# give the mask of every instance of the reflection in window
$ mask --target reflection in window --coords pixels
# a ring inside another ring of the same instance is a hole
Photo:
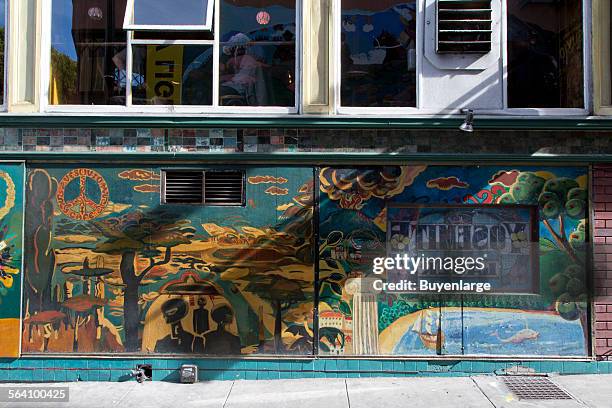
[[[132,18],[131,24],[142,26],[150,25],[167,26],[202,26],[206,24],[210,25],[212,18],[212,0],[133,0],[133,10],[128,10],[134,13],[128,16]]]
[[[73,1],[69,0],[53,0],[52,5],[51,74],[49,92],[49,103],[53,105],[62,104],[125,104],[125,87],[126,35],[122,28],[126,0]]]
[[[185,105],[210,105],[212,101],[212,86],[213,52],[212,45],[141,45],[143,46],[133,46],[132,104]]]
[[[345,106],[366,107],[409,107],[416,106],[416,1],[392,1],[342,0],[341,33],[341,104]]]
[[[219,104],[226,106],[295,106],[295,64],[296,12],[294,0],[222,0],[221,4],[220,17],[220,53]]]
[[[520,0],[507,0],[508,12],[508,107],[513,108],[583,108],[583,45],[582,22],[582,0],[562,0],[551,2],[536,2]]]
[[[5,43],[5,34],[6,18],[5,14],[6,8],[6,0],[0,0],[0,81],[2,81],[0,87],[0,105],[4,102],[4,68]]]

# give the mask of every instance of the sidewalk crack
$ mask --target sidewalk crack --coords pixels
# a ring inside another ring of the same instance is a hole
[[[350,402],[350,398],[348,390],[348,384],[346,378],[344,381],[345,385],[345,389],[347,400],[348,408],[352,407],[351,406]]]
[[[234,383],[235,385],[235,380],[232,380],[232,383],[229,390],[222,407],[225,408],[228,401],[231,393],[233,389]]]
[[[474,378],[470,376],[470,380],[473,382],[476,387],[481,393],[489,402],[493,408],[496,408],[496,406],[493,402],[482,389],[479,385],[475,380]]]
[[[122,402],[126,397],[128,394],[132,392],[137,385],[134,385],[128,389],[117,401],[117,402],[112,404],[112,406],[122,406]],[[141,384],[135,383],[139,385]]]

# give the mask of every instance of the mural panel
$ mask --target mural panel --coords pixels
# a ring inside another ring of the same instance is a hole
[[[320,173],[320,258],[319,351],[325,354],[364,355],[414,355],[463,354],[584,356],[588,354],[587,296],[585,286],[587,224],[587,168],[581,167],[420,166],[385,166],[365,168],[323,168]],[[399,226],[403,220],[409,224],[416,213],[396,209],[417,205],[430,209],[446,205],[461,206],[486,205],[500,210],[517,205],[534,208],[537,223],[535,231],[516,230],[509,233],[509,245],[517,249],[529,245],[530,240],[535,239],[537,267],[525,269],[523,264],[504,265],[499,280],[513,283],[531,269],[533,285],[526,282],[518,292],[530,292],[530,287],[539,287],[537,294],[516,294],[516,288],[509,288],[505,293],[440,295],[417,293],[378,293],[365,289],[372,276],[374,258],[387,256],[389,247],[410,247],[412,238],[403,235]],[[386,231],[389,225],[397,227],[401,231]]]
[[[20,319],[22,252],[23,208],[23,192],[24,170],[23,164],[0,163],[0,357],[18,357],[20,352]]]
[[[24,318],[22,348],[26,352],[97,353],[138,352],[143,353],[193,353],[214,355],[312,353],[313,269],[312,257],[313,174],[310,168],[250,168],[246,170],[246,207],[221,207],[160,204],[160,168],[97,166],[78,168],[46,166],[28,169],[26,239],[32,252],[27,255]]]

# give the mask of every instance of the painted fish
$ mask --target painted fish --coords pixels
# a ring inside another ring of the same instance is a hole
[[[517,332],[508,338],[502,339],[496,330],[491,336],[497,337],[502,343],[511,343],[518,344],[523,342],[527,340],[534,340],[538,338],[540,332],[527,328],[526,328]]]

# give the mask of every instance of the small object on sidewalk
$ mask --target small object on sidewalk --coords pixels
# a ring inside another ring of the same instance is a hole
[[[138,364],[135,369],[131,371],[131,375],[136,379],[138,383],[141,383],[145,381],[150,381],[152,378],[152,366],[149,364]]]
[[[180,368],[180,383],[194,383],[198,381],[198,366],[191,364],[183,364]]]

